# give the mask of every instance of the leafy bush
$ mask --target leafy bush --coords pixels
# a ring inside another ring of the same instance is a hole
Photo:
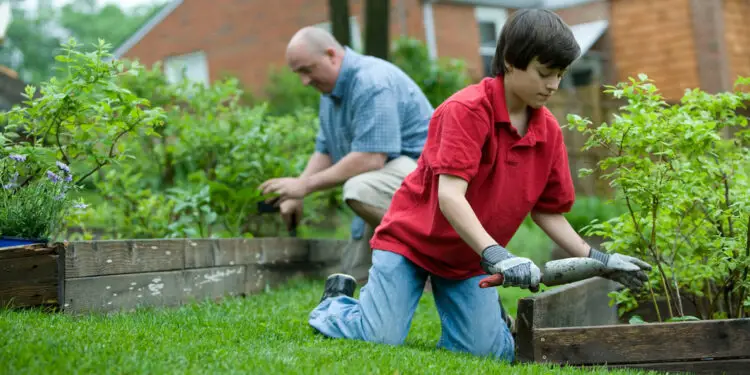
[[[0,178],[5,186],[0,197],[3,207],[0,223],[0,231],[4,235],[48,239],[58,234],[64,219],[75,203],[70,190],[75,190],[91,176],[106,166],[122,161],[129,156],[123,145],[127,138],[137,132],[149,135],[164,116],[160,109],[150,109],[149,102],[118,85],[119,77],[139,73],[138,65],[126,72],[121,62],[106,62],[109,46],[102,40],[92,52],[82,52],[74,39],[62,46],[62,53],[56,59],[64,64],[59,79],[53,78],[41,85],[38,94],[35,86],[27,86],[25,93],[27,101],[0,115],[0,122],[8,122],[1,137],[3,149],[0,155],[8,155],[11,160],[4,158]]]
[[[468,73],[465,62],[459,59],[448,59],[434,60],[430,59],[427,47],[424,43],[416,39],[404,37],[395,40],[391,60],[394,64],[398,66],[418,84],[432,105],[436,107],[456,92],[471,83],[471,78]]]
[[[686,91],[680,103],[668,105],[646,75],[607,88],[606,93],[628,101],[611,123],[593,127],[589,120],[569,114],[567,127],[589,135],[584,149],[602,147],[609,151],[609,156],[598,163],[606,180],[615,188],[627,208],[626,212],[608,221],[592,225],[589,232],[608,239],[607,250],[633,255],[648,261],[654,266],[646,289],[637,296],[630,289],[614,293],[613,297],[624,312],[646,301],[653,301],[659,320],[685,319],[683,301],[693,301],[702,319],[745,317],[750,311],[750,282],[747,277],[750,266],[750,184],[748,144],[750,140],[747,118],[736,113],[750,98],[750,93],[739,90],[740,84],[750,84],[750,79],[740,78],[737,82],[737,91],[711,95],[697,89]],[[668,312],[660,312],[656,303],[657,296],[667,299]],[[729,138],[730,130],[736,132]]]
[[[570,212],[566,213],[565,216],[568,221],[575,230],[580,233],[584,232],[590,225],[608,220],[616,217],[624,213],[627,209],[621,202],[614,200],[610,201],[596,196],[579,196],[576,200]]]
[[[278,215],[258,216],[257,203],[264,199],[257,188],[267,178],[301,173],[314,149],[314,139],[318,126],[316,114],[312,109],[304,108],[287,115],[271,116],[265,104],[249,107],[241,105],[243,93],[234,77],[218,81],[208,87],[184,80],[176,84],[169,84],[156,65],[153,70],[145,70],[122,81],[124,85],[162,105],[166,115],[164,126],[157,128],[155,137],[144,134],[128,141],[126,148],[139,156],[128,163],[123,163],[95,182],[96,191],[105,199],[102,204],[94,208],[78,224],[90,238],[96,228],[101,238],[224,237],[279,235],[283,227]],[[340,204],[340,188],[306,198],[304,224],[317,224]]]

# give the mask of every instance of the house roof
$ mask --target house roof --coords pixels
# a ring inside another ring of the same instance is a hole
[[[18,79],[18,74],[13,70],[0,64],[0,111],[9,111],[14,105],[22,103],[26,99],[23,95],[25,92],[26,83]]]
[[[481,6],[504,8],[536,8],[559,9],[566,8],[604,0],[422,0],[426,2],[459,3],[468,5]],[[125,55],[129,50],[139,42],[154,28],[160,23],[184,2],[184,0],[173,0],[168,3],[158,12],[141,26],[138,30],[123,42],[113,53],[113,58],[118,59]],[[580,30],[576,37],[581,36],[582,40],[587,41],[590,39],[589,34],[595,35],[601,27],[599,23],[598,26],[590,25]],[[585,49],[583,44],[581,50],[586,51],[592,45],[588,45]],[[605,25],[601,32],[607,27],[605,20]],[[591,44],[596,41],[595,38]],[[602,34],[600,33],[596,38]]]
[[[423,0],[424,2],[447,3],[454,3],[478,6],[505,8],[514,8],[518,9],[523,8],[535,8],[558,9],[567,8],[593,2],[601,1],[603,0]]]
[[[147,21],[133,34],[122,43],[113,53],[113,57],[117,59],[121,58],[128,51],[140,41],[155,27],[183,3],[183,0],[173,0],[166,4],[165,4],[163,8]]]
[[[581,57],[588,52],[588,51],[605,32],[609,25],[608,20],[599,20],[575,25],[570,27],[581,49]]]

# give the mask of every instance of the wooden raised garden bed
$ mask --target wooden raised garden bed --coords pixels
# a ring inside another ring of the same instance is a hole
[[[602,278],[593,278],[553,289],[519,300],[517,322],[517,357],[520,362],[541,362],[577,366],[599,366],[635,368],[650,370],[702,374],[750,374],[750,319],[734,319],[662,323],[628,324],[618,319],[616,306],[610,307],[607,293],[616,289],[618,284]]]
[[[24,307],[49,305],[70,313],[122,311],[142,307],[175,306],[193,301],[207,299],[218,300],[228,296],[247,296],[272,288],[296,276],[323,277],[336,270],[345,242],[336,240],[306,240],[294,238],[239,239],[176,239],[85,241],[60,244],[23,246],[0,249],[0,302],[3,307]]]

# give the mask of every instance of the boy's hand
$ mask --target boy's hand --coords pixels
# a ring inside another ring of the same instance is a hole
[[[541,277],[541,271],[530,259],[516,256],[507,251],[508,250],[496,244],[490,246],[483,250],[481,260],[481,267],[489,274],[501,274],[503,281],[502,286],[512,286],[524,288],[534,291],[538,290]]]
[[[608,271],[605,277],[617,282],[634,291],[638,291],[649,278],[645,271],[650,271],[653,267],[645,262],[639,259],[617,253],[613,254],[606,254],[592,247],[590,251],[589,258],[597,260],[601,262],[607,267]]]

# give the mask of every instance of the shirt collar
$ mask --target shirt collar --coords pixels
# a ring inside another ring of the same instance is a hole
[[[344,46],[345,52],[337,79],[333,89],[329,95],[335,99],[339,100],[345,96],[348,90],[350,79],[356,71],[356,63],[360,56],[358,53],[346,46]]]
[[[487,79],[487,90],[490,101],[492,105],[493,113],[493,120],[496,125],[501,124],[510,125],[510,119],[505,100],[505,92],[503,76]],[[546,119],[544,107],[537,109],[531,109],[530,113],[527,133],[524,138],[529,140],[531,146],[538,142],[545,142],[547,138]]]

